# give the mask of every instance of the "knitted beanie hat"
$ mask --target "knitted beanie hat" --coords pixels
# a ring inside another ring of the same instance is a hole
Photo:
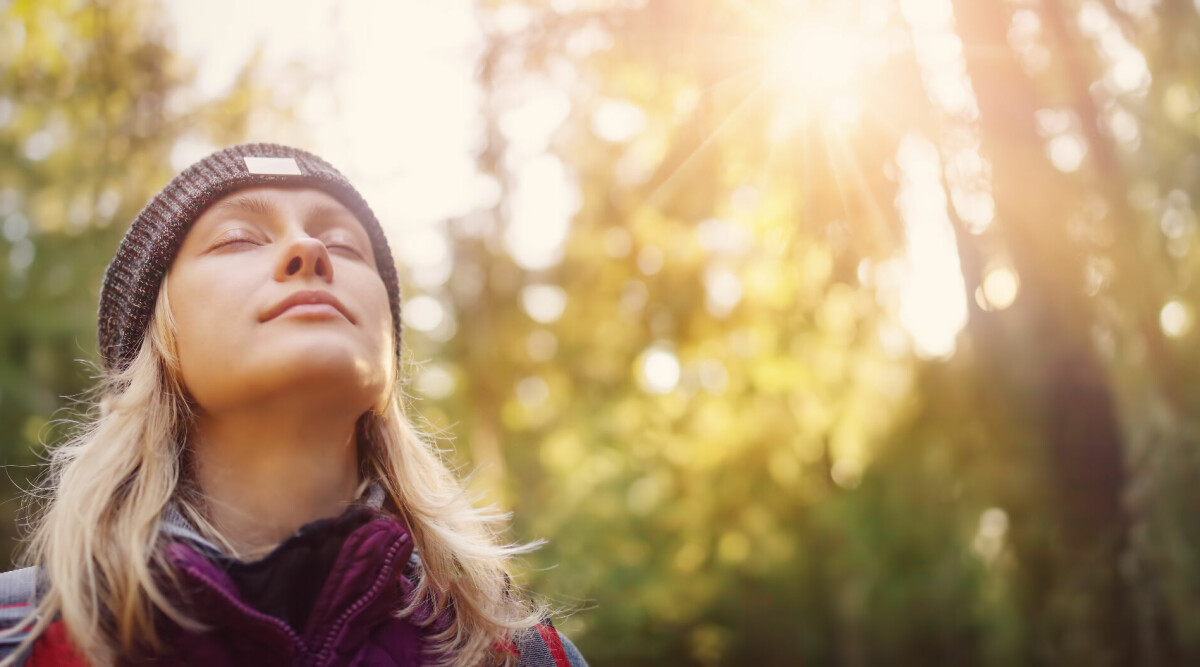
[[[378,270],[388,293],[398,356],[401,340],[400,295],[396,266],[381,226],[364,199],[342,174],[320,157],[299,149],[275,144],[260,143],[232,146],[205,157],[176,176],[139,213],[125,235],[104,275],[100,296],[98,331],[100,354],[107,371],[124,371],[139,351],[164,278],[177,253],[190,226],[213,202],[237,190],[258,186],[318,188],[336,198],[361,222],[371,241]]]

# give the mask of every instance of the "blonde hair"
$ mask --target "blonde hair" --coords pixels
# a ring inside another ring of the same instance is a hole
[[[180,366],[174,343],[174,327],[165,286],[160,290],[152,322],[136,357],[125,370],[108,374],[101,381],[98,400],[73,437],[53,450],[43,488],[48,502],[34,517],[24,560],[41,567],[45,590],[30,615],[33,631],[13,656],[19,655],[58,617],[63,621],[76,651],[93,664],[110,664],[120,657],[163,649],[156,630],[156,616],[161,613],[184,628],[202,632],[203,627],[172,601],[167,588],[173,577],[162,552],[161,518],[169,503],[174,503],[205,537],[226,543],[206,519],[204,499],[189,473],[187,434],[192,415],[180,378]],[[396,400],[380,414],[369,413],[360,419],[358,433],[363,471],[382,486],[409,529],[421,557],[414,597],[397,615],[429,627],[446,611],[453,617],[448,629],[431,635],[429,648],[440,664],[478,664],[512,659],[496,652],[497,644],[538,623],[543,612],[511,586],[507,565],[510,558],[537,546],[501,543],[498,532],[508,515],[474,506],[434,446],[408,420]],[[414,614],[423,603],[431,606],[433,614]]]

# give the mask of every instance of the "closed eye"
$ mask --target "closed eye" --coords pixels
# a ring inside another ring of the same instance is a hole
[[[348,254],[356,258],[365,259],[365,254],[358,244],[351,239],[340,236],[335,236],[324,240],[325,246],[331,251],[337,251]]]
[[[217,237],[210,246],[209,250],[214,250],[248,244],[257,246],[261,244],[260,240],[255,237],[244,230],[238,229],[234,229],[226,232]]]

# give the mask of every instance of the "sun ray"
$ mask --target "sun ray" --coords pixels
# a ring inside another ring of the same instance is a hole
[[[753,98],[761,92],[761,87],[756,85],[746,96],[705,139],[682,160],[669,175],[655,186],[653,190],[649,192],[645,199],[647,205],[656,205],[661,204],[661,198],[667,194],[677,177],[702,153],[706,150],[727,127],[746,109]]]
[[[761,173],[758,179],[757,186],[761,192],[769,192],[772,185],[772,179],[773,169],[777,154],[779,145],[777,142],[768,140],[766,143],[766,155],[762,166]]]
[[[811,168],[812,160],[812,145],[811,128],[807,124],[802,127],[801,142],[801,172],[802,186],[801,190],[803,199],[801,203],[801,209],[803,217],[802,224],[808,224],[812,209],[812,189],[810,185],[813,181]]]
[[[698,90],[702,92],[716,92],[718,88],[732,84],[753,74],[759,74],[765,69],[765,65],[761,63],[755,63],[745,68],[725,76],[710,84]]]
[[[879,127],[890,137],[897,139],[903,135],[903,131],[890,116],[879,112],[873,105],[867,105],[864,109],[863,113]]]
[[[899,243],[899,238],[885,213],[885,207],[876,200],[876,194],[871,188],[856,157],[845,144],[839,144],[839,148],[845,155],[845,163],[852,178],[862,194],[859,199],[866,205],[868,212],[868,217],[877,234],[889,244]]]
[[[841,177],[838,167],[837,161],[834,157],[830,144],[831,137],[829,132],[820,132],[821,137],[827,162],[829,166],[844,214],[848,219],[851,215],[849,206],[846,199]]]

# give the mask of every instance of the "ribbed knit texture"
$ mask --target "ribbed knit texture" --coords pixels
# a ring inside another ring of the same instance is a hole
[[[211,204],[234,191],[257,186],[311,187],[324,191],[339,200],[363,225],[371,240],[378,271],[387,289],[395,333],[396,350],[399,355],[401,342],[400,295],[396,266],[384,233],[376,217],[360,194],[341,173],[320,157],[299,149],[275,144],[257,143],[233,146],[209,155],[180,173],[144,207],[130,226],[104,276],[100,296],[98,331],[100,352],[105,368],[110,371],[123,371],[137,354],[152,316],[159,290],[190,226]],[[301,175],[253,174],[249,172],[243,157],[271,157],[294,158]]]

